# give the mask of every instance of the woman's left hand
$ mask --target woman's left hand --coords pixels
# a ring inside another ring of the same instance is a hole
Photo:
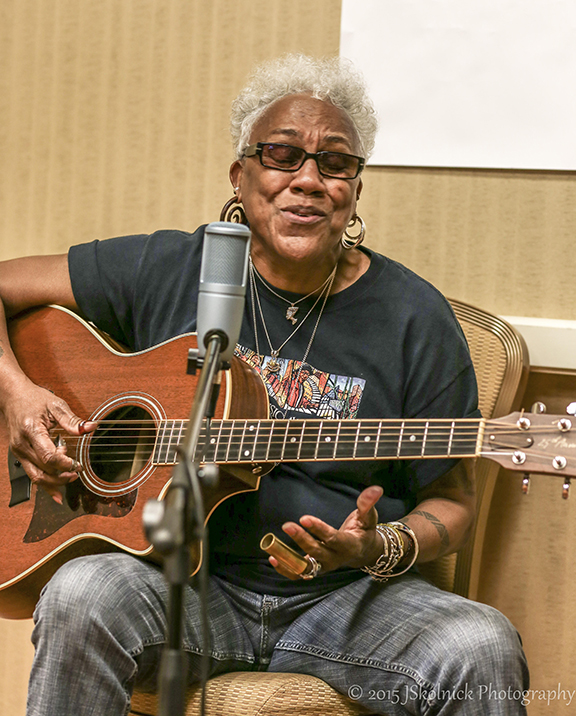
[[[382,552],[382,539],[375,529],[378,522],[378,515],[375,505],[384,493],[380,486],[370,486],[361,492],[357,499],[357,507],[345,520],[338,530],[312,515],[305,515],[300,520],[300,524],[290,522],[283,524],[283,531],[292,538],[305,553],[315,558],[321,566],[321,573],[325,573],[344,566],[360,568],[375,563]],[[270,562],[280,574],[292,579],[300,578],[282,566],[274,557],[270,557]]]

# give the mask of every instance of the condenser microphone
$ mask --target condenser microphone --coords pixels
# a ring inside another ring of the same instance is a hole
[[[203,360],[210,338],[216,334],[222,336],[221,360],[229,364],[239,338],[244,310],[247,279],[250,238],[250,229],[242,224],[226,222],[215,222],[208,225],[205,231],[200,273],[197,319],[198,357]]]

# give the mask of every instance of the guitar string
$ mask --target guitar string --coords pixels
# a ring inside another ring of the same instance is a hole
[[[133,450],[139,448],[141,452],[148,450],[152,453],[157,443],[157,431],[152,431],[147,438],[140,433],[136,433],[133,437],[124,435],[123,438],[124,442],[104,442],[100,436],[98,442],[91,445],[90,453],[93,459],[101,454],[110,456],[110,448],[115,450],[115,455],[128,454],[133,458],[134,454]],[[244,435],[243,431],[239,434],[232,431],[230,435],[225,435],[226,440],[225,444],[221,446],[218,440],[215,445],[214,451],[216,455],[221,447],[226,447],[227,452],[236,448],[240,449],[243,444],[248,445],[247,441],[247,436]],[[350,428],[354,434],[341,433],[335,446],[348,446],[355,445],[357,449],[367,448],[367,442],[357,439],[357,428],[351,425]],[[453,436],[451,452],[458,454],[463,440],[469,443],[472,438],[477,437],[477,430],[468,428],[468,434],[464,433],[460,430]],[[375,447],[376,457],[384,458],[386,457],[378,454],[379,449],[385,449],[390,446],[398,446],[398,438],[396,432],[392,438],[386,435],[385,429],[383,434],[381,430],[380,438],[373,441]],[[430,434],[427,438],[424,450],[427,448],[446,444],[445,438],[437,437],[437,438]],[[300,450],[304,447],[311,445],[320,445],[319,440],[305,434],[304,438],[297,441]],[[519,446],[510,445],[504,446],[493,443],[494,449],[492,452],[481,452],[480,454],[492,454],[497,450],[501,453],[506,449],[513,451]],[[500,430],[494,430],[490,432],[497,432],[499,437],[503,437],[504,434],[518,436],[517,429],[511,432],[504,426],[497,426]],[[287,435],[280,435],[277,438],[276,444],[272,443],[273,447],[279,447],[278,442],[281,440],[285,449],[290,447],[294,443],[290,442],[286,442]],[[545,455],[548,453],[534,450],[532,446],[522,446],[529,451],[531,456]],[[161,439],[160,444],[160,450],[170,450],[174,442],[169,440],[164,446]],[[80,437],[73,437],[67,441],[72,447],[80,441]],[[123,447],[130,448],[130,452],[122,453],[117,449]],[[414,447],[416,448],[421,444],[417,441]],[[406,453],[399,455],[402,457],[406,457]],[[418,454],[409,456],[410,457],[418,457]],[[422,457],[432,457],[426,454]],[[368,433],[364,431],[364,437]],[[403,445],[404,449],[409,445]],[[325,426],[327,421],[323,421]],[[414,434],[413,430],[410,434]],[[268,448],[268,455],[270,451]]]

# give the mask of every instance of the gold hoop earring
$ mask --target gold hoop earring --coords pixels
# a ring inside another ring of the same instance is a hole
[[[365,238],[366,230],[365,223],[359,215],[355,213],[341,238],[341,243],[344,249],[350,250],[360,245]],[[351,236],[348,231],[358,223],[360,224],[360,232],[355,236]]]
[[[220,221],[224,221],[243,224],[247,226],[249,225],[241,202],[235,194],[223,207],[220,214]]]

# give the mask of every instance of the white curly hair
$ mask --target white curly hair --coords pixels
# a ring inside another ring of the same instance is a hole
[[[315,98],[327,101],[346,112],[355,127],[360,143],[363,156],[367,159],[373,150],[377,128],[377,120],[374,106],[367,93],[364,79],[349,60],[337,57],[320,59],[298,54],[288,54],[258,66],[248,79],[248,83],[232,103],[231,122],[230,130],[237,159],[241,158],[248,144],[254,124],[273,103],[288,95],[306,93]]]

